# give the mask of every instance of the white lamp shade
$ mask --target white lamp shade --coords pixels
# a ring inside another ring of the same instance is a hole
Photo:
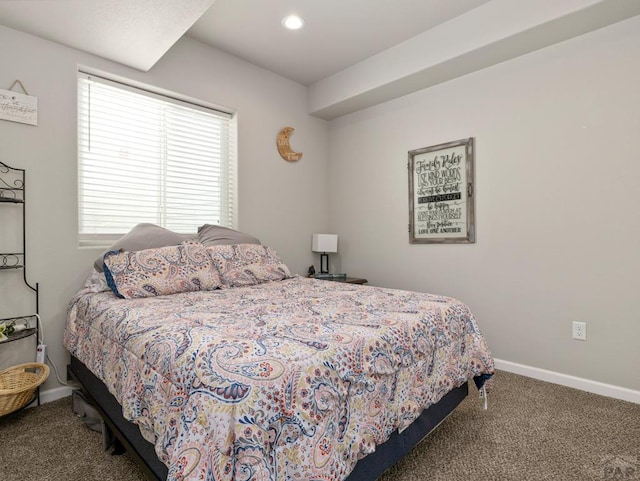
[[[338,236],[331,234],[313,234],[312,241],[312,252],[330,253],[334,253],[338,252],[337,248],[338,242]]]

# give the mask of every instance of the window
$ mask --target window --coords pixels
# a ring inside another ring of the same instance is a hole
[[[208,223],[236,228],[236,168],[234,142],[234,123],[230,114],[80,72],[78,79],[78,152],[79,236],[81,245],[108,244],[142,222],[153,223],[179,233],[195,233],[198,226]]]

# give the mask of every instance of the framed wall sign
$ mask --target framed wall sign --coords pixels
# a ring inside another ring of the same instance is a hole
[[[470,138],[413,150],[408,152],[409,187],[409,235],[410,243],[475,243],[474,194],[474,138]]]

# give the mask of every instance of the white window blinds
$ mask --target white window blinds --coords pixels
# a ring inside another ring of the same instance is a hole
[[[232,115],[82,73],[78,74],[78,137],[79,235],[81,244],[97,244],[122,236],[138,223],[153,223],[179,233],[195,233],[198,226],[208,223],[236,228],[236,166]]]

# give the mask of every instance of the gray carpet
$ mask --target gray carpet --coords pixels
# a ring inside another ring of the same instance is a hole
[[[475,390],[447,420],[409,455],[382,477],[379,481],[437,481],[542,480],[581,481],[612,479],[640,479],[640,405],[615,400],[499,371],[489,398],[489,411],[483,411]],[[65,480],[102,481],[145,481],[144,475],[127,456],[113,456],[102,452],[101,435],[90,430],[71,413],[70,397],[0,419],[0,481],[61,481]]]

